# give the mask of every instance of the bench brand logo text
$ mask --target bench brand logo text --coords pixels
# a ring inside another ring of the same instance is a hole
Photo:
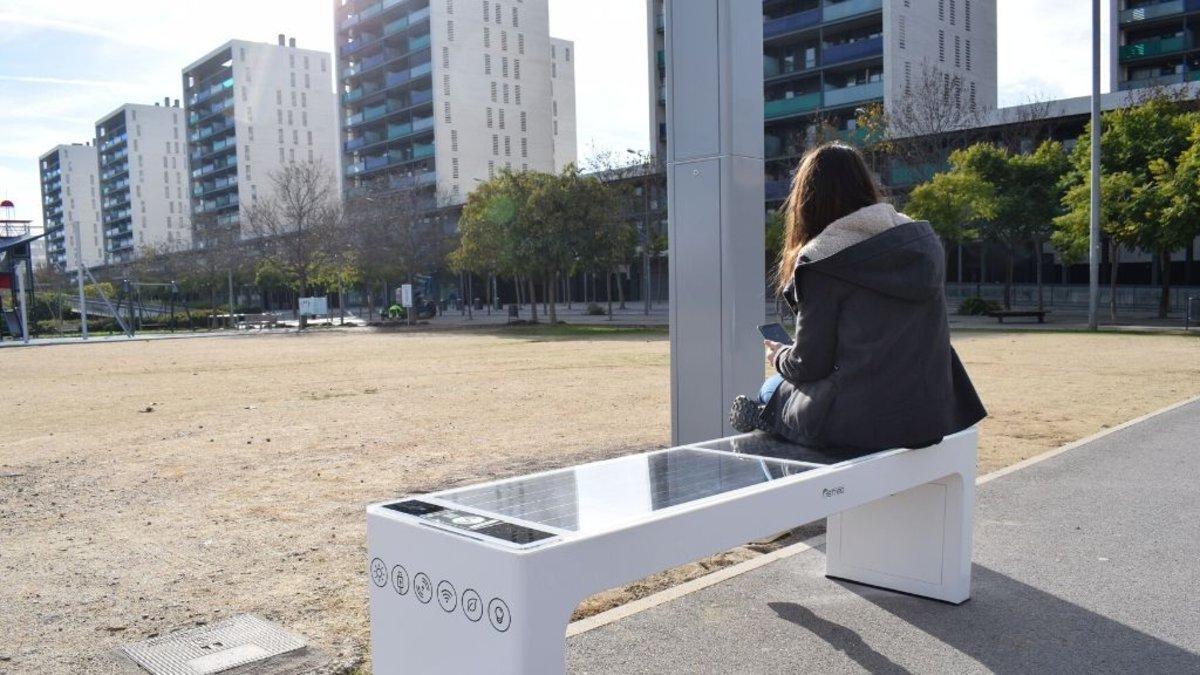
[[[826,488],[822,489],[822,496],[825,498],[830,498],[834,496],[838,496],[843,495],[845,490],[843,486],[837,486],[832,488]]]

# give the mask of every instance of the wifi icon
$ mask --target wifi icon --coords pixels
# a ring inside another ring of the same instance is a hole
[[[441,580],[437,587],[437,595],[439,606],[447,613],[453,612],[457,607],[458,598],[457,593],[453,585],[448,580]]]

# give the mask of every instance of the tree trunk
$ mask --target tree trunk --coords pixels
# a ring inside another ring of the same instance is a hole
[[[1037,308],[1040,312],[1044,310],[1043,283],[1043,241],[1039,238],[1035,238],[1034,243],[1034,253],[1036,265],[1035,269],[1036,283]]]
[[[302,275],[299,279],[299,292],[297,298],[297,311],[299,311],[298,304],[298,298],[307,297],[307,291],[308,291],[306,278]],[[307,327],[307,316],[299,313],[298,318],[298,326],[299,330],[305,330]]]
[[[624,292],[624,285],[622,279],[623,274],[618,270],[616,274],[617,289],[619,301],[619,308],[626,309],[626,306]]]
[[[548,275],[546,285],[546,295],[548,296],[549,320],[551,325],[558,325],[556,306],[557,298],[557,285],[554,281],[555,275]]]
[[[529,295],[528,299],[531,311],[531,323],[538,323],[537,299],[535,286],[532,274],[527,278]]]
[[[1117,321],[1117,295],[1116,297],[1117,286],[1119,254],[1120,247],[1115,240],[1110,239],[1109,243],[1110,247],[1110,301],[1109,305],[1110,313],[1110,321],[1114,323]]]
[[[606,297],[608,320],[612,320],[613,316],[612,297],[612,278],[615,272],[609,269],[606,273]]]
[[[980,241],[980,251],[979,274],[977,280],[976,296],[982,298],[982,285],[985,281],[986,269],[986,242]]]
[[[651,263],[649,251],[647,245],[643,254],[643,277],[642,290],[644,309],[644,314],[648,316],[651,310],[651,292],[652,288],[651,277]]]
[[[573,309],[573,275],[567,274],[565,277],[565,297],[568,310],[569,309]]]
[[[1006,310],[1011,309],[1011,299],[1015,260],[1015,248],[1010,244],[1006,249],[1006,265],[1004,285],[1003,304]]]
[[[519,275],[514,275],[513,280],[514,293],[515,297],[514,299],[517,306],[519,309],[524,303],[524,297]]]
[[[1171,276],[1170,272],[1171,262],[1171,254],[1170,250],[1164,248],[1160,253],[1160,270],[1161,290],[1158,315],[1160,319],[1167,319],[1169,315],[1170,305]]]

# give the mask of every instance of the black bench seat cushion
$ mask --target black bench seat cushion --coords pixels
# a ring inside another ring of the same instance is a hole
[[[763,431],[746,435],[726,438],[694,444],[697,447],[728,452],[819,464],[833,464],[875,453],[872,451],[859,451],[818,448],[796,444]]]

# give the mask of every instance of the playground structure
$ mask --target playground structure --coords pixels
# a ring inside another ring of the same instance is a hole
[[[8,289],[11,300],[10,306],[6,308],[3,297],[0,293],[0,312],[4,319],[0,339],[4,333],[27,343],[29,339],[28,306],[33,294],[31,243],[45,235],[32,233],[31,220],[15,219],[15,204],[5,199],[0,205],[0,291]]]

